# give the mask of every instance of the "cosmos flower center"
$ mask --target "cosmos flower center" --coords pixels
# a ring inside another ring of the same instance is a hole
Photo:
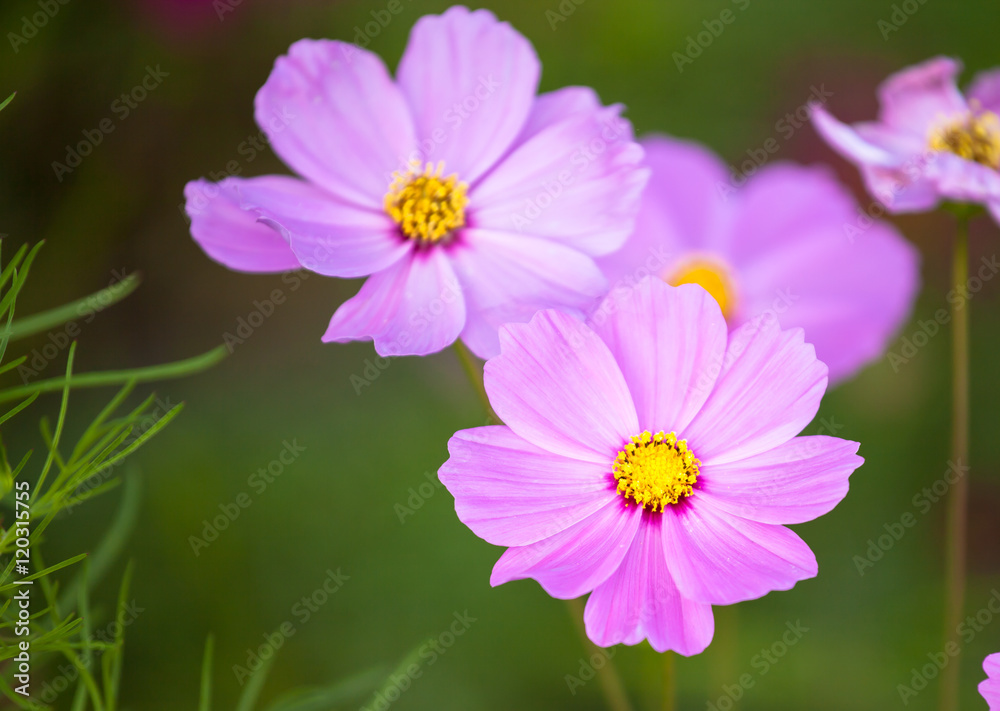
[[[996,169],[1000,169],[1000,118],[991,111],[971,112],[967,115],[935,126],[930,133],[929,145],[932,150],[950,152],[968,160]]]
[[[405,237],[421,244],[436,244],[449,239],[455,231],[465,225],[465,207],[468,202],[466,183],[459,181],[456,174],[442,178],[444,164],[442,160],[436,164],[428,162],[421,171],[419,161],[415,161],[406,172],[397,171],[393,173],[393,180],[384,199],[384,209],[397,224]]]
[[[685,260],[666,276],[665,281],[673,286],[678,286],[684,284],[697,284],[703,287],[718,303],[727,321],[732,316],[735,309],[735,287],[728,268],[718,261],[707,257],[697,256]]]
[[[667,505],[672,505],[691,495],[699,473],[700,462],[688,448],[686,440],[678,440],[675,433],[665,434],[662,430],[654,435],[647,430],[636,436],[620,450],[613,464],[613,471],[619,494],[652,512],[663,511]]]

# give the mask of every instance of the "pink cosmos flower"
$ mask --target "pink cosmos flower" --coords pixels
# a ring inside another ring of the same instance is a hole
[[[988,703],[990,711],[996,711],[1000,710],[1000,653],[988,655],[984,661],[983,668],[987,675],[987,679],[981,682],[978,687],[980,693]]]
[[[857,443],[826,436],[795,437],[815,416],[827,383],[827,369],[803,339],[803,330],[781,331],[774,318],[757,318],[730,333],[718,303],[699,285],[672,286],[649,277],[631,289],[612,294],[598,313],[611,315],[583,322],[556,310],[541,311],[527,324],[513,324],[500,329],[501,354],[485,364],[485,384],[492,406],[506,424],[457,432],[449,442],[450,459],[440,468],[440,479],[455,497],[457,515],[478,537],[507,548],[493,569],[491,584],[532,577],[553,597],[571,599],[592,591],[584,612],[588,635],[598,645],[635,644],[646,638],[657,651],[672,649],[688,656],[703,651],[713,636],[712,606],[754,599],[816,575],[818,565],[809,547],[783,524],[803,523],[829,511],[847,494],[849,476],[861,463]]]
[[[634,233],[620,251],[598,261],[611,282],[626,285],[650,273],[672,284],[698,283],[717,299],[731,328],[737,328],[751,318],[764,313],[776,314],[783,327],[802,327],[820,359],[829,367],[831,381],[841,381],[884,353],[888,343],[909,315],[919,286],[919,254],[891,225],[860,217],[852,196],[824,169],[780,163],[766,167],[737,189],[732,186],[727,168],[717,156],[697,144],[665,137],[652,137],[642,141],[652,173]]]
[[[618,249],[631,231],[648,171],[640,166],[642,153],[619,106],[603,107],[591,89],[572,87],[536,96],[540,67],[529,41],[487,11],[453,7],[441,16],[427,16],[416,22],[394,82],[378,56],[343,42],[302,40],[280,59],[256,99],[256,119],[274,150],[301,178],[273,176],[190,182],[185,191],[193,236],[211,257],[236,270],[271,273],[301,266],[324,275],[347,278],[369,276],[359,293],[336,310],[323,341],[373,340],[380,355],[429,354],[460,338],[481,358],[499,352],[498,327],[508,321],[526,321],[541,307],[582,310],[608,289],[594,258]]]
[[[996,220],[1000,219],[1000,69],[978,74],[964,97],[957,87],[956,78],[961,71],[960,61],[945,57],[937,57],[890,76],[879,88],[880,111],[878,121],[847,126],[831,116],[822,106],[815,107],[813,118],[818,131],[837,152],[860,166],[869,191],[892,212],[918,212],[932,209],[942,200],[986,205]]]

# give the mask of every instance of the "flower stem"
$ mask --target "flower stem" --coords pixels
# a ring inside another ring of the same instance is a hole
[[[503,423],[493,410],[485,387],[481,368],[469,350],[460,340],[456,340],[453,345],[454,349],[462,367],[479,398],[490,420],[497,424]]]
[[[608,707],[612,711],[632,711],[631,705],[625,692],[623,683],[612,660],[606,651],[596,646],[587,635],[583,620],[584,604],[580,598],[566,601],[570,615],[580,635],[581,640],[588,654],[588,660],[593,659],[595,654],[604,659],[604,664],[599,667],[595,664],[591,664],[595,671]]]
[[[951,462],[956,465],[968,463],[969,433],[969,308],[966,289],[968,276],[968,218],[964,216],[958,218],[953,256],[952,289],[964,298],[952,303],[953,336],[952,341],[952,415]],[[957,630],[961,622],[965,594],[968,484],[968,476],[961,476],[952,488],[947,514],[946,539],[945,644],[960,647]],[[957,711],[959,704],[960,658],[957,654],[942,672],[940,711]]]
[[[580,600],[568,600],[567,604],[572,618],[590,658],[596,654],[605,661],[599,668],[594,665],[607,705],[611,711],[632,711],[624,686],[612,660],[605,651],[595,645],[587,636],[583,621],[584,607]],[[475,358],[461,341],[455,340],[454,349],[465,373],[480,399],[491,421],[496,424],[503,423],[493,410],[483,382],[482,370]]]
[[[663,703],[662,707],[663,711],[675,711],[676,707],[676,681],[675,654],[669,650],[662,654],[663,672]]]

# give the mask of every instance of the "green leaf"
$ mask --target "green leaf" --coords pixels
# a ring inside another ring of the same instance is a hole
[[[16,92],[14,92],[1,103],[0,104],[0,110],[2,110],[13,100],[16,95]]]
[[[251,675],[250,679],[239,699],[237,704],[236,711],[253,711],[260,693],[262,690],[277,654],[272,653],[263,663],[261,667]]]
[[[214,639],[212,635],[208,635],[206,641],[201,674],[201,681],[199,703],[198,711],[211,711],[212,678],[212,661],[214,650]]]
[[[49,392],[61,390],[68,386],[73,388],[98,387],[123,384],[132,381],[136,383],[182,377],[207,370],[225,358],[230,351],[224,344],[201,355],[171,363],[127,370],[95,372],[75,375],[70,378],[63,377],[44,380],[27,385],[9,388],[0,392],[0,403],[23,398],[35,392]]]
[[[138,274],[130,274],[120,281],[81,299],[47,311],[14,321],[9,327],[0,331],[0,338],[9,337],[14,340],[41,333],[81,317],[88,309],[92,312],[104,309],[120,301],[136,290],[140,282]]]
[[[77,590],[82,584],[93,588],[101,579],[120,554],[129,538],[137,520],[141,501],[141,481],[135,472],[126,477],[124,491],[115,519],[90,557],[86,568],[65,588],[58,608],[66,609],[67,603],[77,595]]]
[[[300,690],[284,695],[268,707],[267,711],[328,711],[332,706],[361,697],[375,689],[386,677],[385,667],[376,667],[347,678],[324,688]]]
[[[47,575],[49,575],[63,568],[67,567],[87,558],[87,554],[83,553],[72,557],[54,565],[20,579],[25,581],[36,580]],[[0,593],[4,593],[17,587],[17,584],[12,583],[0,586]]]

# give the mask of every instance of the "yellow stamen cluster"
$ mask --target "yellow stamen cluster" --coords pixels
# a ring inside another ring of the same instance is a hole
[[[929,146],[932,150],[950,152],[968,160],[996,169],[1000,169],[1000,118],[992,111],[982,111],[938,124],[930,131]]]
[[[468,202],[466,194],[467,184],[458,180],[455,174],[442,178],[444,162],[428,163],[421,173],[419,162],[414,162],[405,173],[398,171],[393,174],[393,180],[384,199],[384,209],[400,227],[404,235],[423,244],[434,244],[446,239],[465,224],[465,214],[464,209]]]
[[[735,290],[727,268],[722,264],[712,259],[701,257],[692,257],[682,263],[669,274],[665,280],[674,287],[684,284],[697,284],[703,287],[718,303],[725,318],[730,319],[735,309]]]
[[[700,462],[688,448],[686,440],[678,440],[675,433],[665,434],[662,430],[654,435],[647,430],[632,438],[618,454],[613,465],[613,472],[617,482],[617,492],[650,512],[663,511],[667,505],[672,505],[691,495],[699,473]]]

